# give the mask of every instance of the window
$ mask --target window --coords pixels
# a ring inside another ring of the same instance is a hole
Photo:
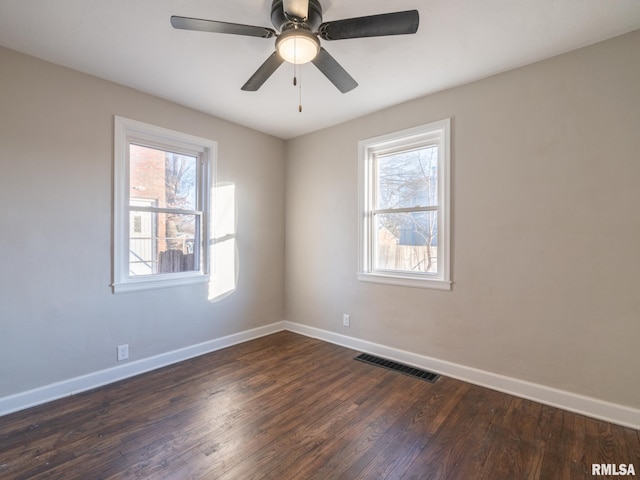
[[[209,191],[212,180],[216,143],[211,141],[116,116],[115,123],[114,228],[114,277],[113,288],[115,293],[208,281],[209,268]]]
[[[361,219],[359,223],[360,243],[359,279],[371,282],[449,290],[451,286],[450,277],[449,219],[450,163],[450,119],[425,125],[359,142],[360,207]]]

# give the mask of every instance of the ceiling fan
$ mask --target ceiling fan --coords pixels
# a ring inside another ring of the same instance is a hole
[[[359,17],[322,23],[322,8],[318,0],[273,0],[271,10],[271,21],[276,30],[271,28],[178,16],[171,16],[171,23],[174,28],[180,29],[268,38],[276,37],[275,50],[241,88],[246,91],[257,91],[284,61],[295,64],[312,63],[343,93],[349,92],[359,85],[340,64],[321,46],[319,37],[326,41],[381,36],[412,34],[417,31],[419,23],[419,14],[417,10],[406,11]]]

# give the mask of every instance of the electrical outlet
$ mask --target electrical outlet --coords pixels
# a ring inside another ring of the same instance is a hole
[[[120,361],[128,359],[129,355],[129,348],[128,344],[124,344],[117,347],[117,360]]]
[[[350,326],[350,315],[348,314],[343,314],[343,326],[348,327]]]

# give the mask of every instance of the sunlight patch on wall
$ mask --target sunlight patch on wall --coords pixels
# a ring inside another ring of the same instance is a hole
[[[210,282],[208,300],[213,301],[219,301],[234,292],[237,284],[238,264],[238,255],[236,243],[236,232],[237,218],[235,188],[235,183],[221,182],[212,189],[213,213],[213,222],[211,252],[212,250],[212,273]]]

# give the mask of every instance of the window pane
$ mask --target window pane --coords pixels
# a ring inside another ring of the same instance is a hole
[[[137,145],[130,144],[130,198],[143,199],[154,202],[155,206],[162,208],[172,208],[190,210],[196,210],[197,157],[178,154]]]
[[[129,268],[131,276],[150,275],[160,273],[191,271],[199,270],[198,260],[194,253],[199,251],[199,231],[200,215],[150,212],[133,210],[130,213]]]
[[[377,157],[377,209],[401,208],[409,208],[419,206],[437,206],[438,194],[437,190],[438,180],[438,151],[437,146],[430,146],[424,148],[396,153]]]
[[[375,247],[376,253],[374,259],[375,263],[374,268],[380,270],[390,270],[429,273],[437,273],[437,212],[432,210],[427,212],[420,212],[385,214],[374,214],[374,221]]]

